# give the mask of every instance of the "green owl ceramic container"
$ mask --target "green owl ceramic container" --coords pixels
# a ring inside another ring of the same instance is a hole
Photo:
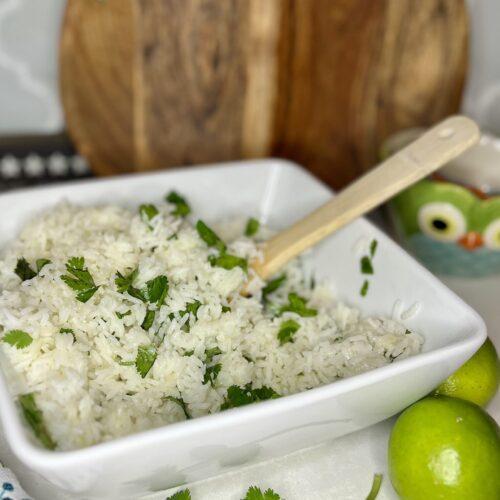
[[[388,206],[397,235],[404,246],[434,273],[464,277],[479,277],[500,273],[500,140],[483,134],[480,144],[444,167],[435,175],[414,185],[393,199]],[[423,129],[411,129],[391,137],[384,145],[382,156],[386,157],[402,147],[422,133]]]

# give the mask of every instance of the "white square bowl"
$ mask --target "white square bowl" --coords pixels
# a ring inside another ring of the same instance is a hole
[[[9,392],[4,376],[0,373],[0,415],[6,439],[20,460],[58,487],[71,492],[75,498],[136,498],[140,495],[212,476],[245,464],[278,456],[358,430],[389,417],[428,393],[472,355],[486,338],[484,322],[475,312],[385,235],[366,220],[357,220],[324,241],[305,257],[316,270],[316,277],[330,279],[337,298],[360,308],[367,314],[392,316],[395,311],[419,311],[404,322],[407,327],[423,335],[425,339],[422,353],[378,369],[305,392],[143,432],[79,450],[67,452],[49,451],[38,446],[27,429]],[[0,247],[15,237],[20,229],[32,216],[64,199],[80,205],[118,204],[135,209],[140,203],[158,201],[170,190],[175,189],[187,197],[196,215],[212,220],[233,214],[258,217],[272,227],[282,228],[297,220],[332,197],[332,191],[297,165],[277,160],[260,160],[82,182],[14,192],[0,196]],[[359,295],[363,279],[359,267],[360,254],[374,237],[379,245],[374,262],[375,270],[366,298]]]

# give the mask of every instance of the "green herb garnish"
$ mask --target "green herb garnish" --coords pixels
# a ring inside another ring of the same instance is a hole
[[[205,352],[205,361],[208,365],[210,363],[215,356],[222,354],[222,352],[218,346],[216,346],[216,347],[208,349]]]
[[[221,407],[221,410],[242,406],[253,403],[270,399],[275,399],[281,396],[272,389],[272,388],[265,386],[258,389],[251,389],[252,384],[250,383],[243,388],[236,385],[233,385],[228,388],[225,400]]]
[[[148,227],[151,231],[152,230],[152,226],[151,226],[150,222],[154,217],[158,215],[158,210],[155,205],[149,204],[143,204],[139,206],[139,211],[141,219]]]
[[[115,313],[118,319],[123,319],[123,318],[132,314],[131,310],[129,310],[123,313],[117,312]]]
[[[117,363],[122,366],[133,366],[135,365],[135,361],[123,361],[121,357],[122,356],[117,355],[116,358]]]
[[[251,486],[247,491],[244,500],[283,500],[280,496],[271,489],[268,489],[263,492],[259,488],[255,486]]]
[[[191,495],[189,489],[185,489],[177,492],[173,495],[165,499],[166,500],[191,500]]]
[[[215,232],[211,229],[202,221],[198,220],[196,228],[200,237],[209,247],[213,247],[217,249],[221,254],[225,253],[226,249],[226,245]]]
[[[40,272],[43,268],[44,267],[50,263],[52,262],[48,259],[40,258],[42,259],[37,259],[36,262],[37,273],[41,273]]]
[[[374,272],[372,264],[370,257],[366,256],[363,256],[360,261],[361,271],[362,274],[373,274]]]
[[[33,339],[27,332],[20,330],[15,329],[8,332],[3,336],[2,341],[18,349],[22,349],[27,347],[32,343]]]
[[[279,316],[285,312],[292,312],[297,314],[302,317],[312,317],[317,315],[317,309],[307,308],[305,299],[301,297],[297,294],[292,292],[288,296],[289,304],[280,307],[279,312]]]
[[[52,439],[45,425],[42,412],[37,407],[33,393],[20,395],[18,399],[22,410],[23,416],[31,427],[35,435],[45,447],[52,450],[56,448],[56,444]]]
[[[371,258],[373,258],[376,252],[378,244],[378,241],[375,239],[373,239],[370,245],[370,254]]]
[[[267,300],[267,296],[279,289],[285,282],[286,280],[286,274],[283,274],[268,282],[264,288],[262,290],[262,298],[265,303]]]
[[[166,396],[162,399],[164,400],[173,402],[180,406],[187,420],[192,418],[190,414],[187,409],[187,407],[183,399],[182,398],[178,398],[171,396]]]
[[[218,375],[222,368],[222,363],[218,363],[212,366],[206,367],[203,384],[205,385],[210,382],[211,385],[213,386]]]
[[[71,257],[66,264],[66,269],[70,275],[61,275],[61,279],[71,288],[77,292],[76,297],[78,301],[85,303],[94,295],[98,288],[95,283],[89,271],[85,266],[85,259],[82,257]]]
[[[133,284],[138,274],[138,270],[136,267],[132,272],[125,276],[118,272],[116,274],[115,279],[115,283],[117,287],[117,291],[120,293],[124,293],[128,291],[128,290]]]
[[[146,283],[146,296],[149,302],[158,306],[158,307],[162,305],[168,293],[169,285],[168,279],[165,275],[160,275],[151,280]]]
[[[166,201],[176,206],[175,210],[171,213],[181,217],[185,217],[191,213],[191,209],[190,207],[184,198],[174,191],[171,191],[166,197]]]
[[[366,499],[367,500],[375,500],[378,495],[380,489],[382,484],[383,476],[382,474],[374,474],[372,486],[370,491]]]
[[[364,297],[367,295],[369,287],[369,283],[368,280],[365,280],[360,290],[360,295]]]
[[[254,235],[258,232],[260,225],[259,221],[254,218],[250,218],[246,224],[245,233],[246,236],[250,237]]]
[[[14,272],[18,275],[21,280],[24,281],[34,278],[37,274],[30,266],[25,258],[20,258],[22,259],[18,259]]]
[[[138,350],[135,362],[136,369],[143,379],[144,379],[152,367],[157,357],[157,348],[153,345],[139,345]]]
[[[292,320],[287,320],[281,324],[278,334],[278,340],[280,341],[280,345],[284,345],[284,344],[289,342],[293,342],[293,335],[299,330],[300,326],[296,321]]]
[[[141,325],[142,328],[147,331],[151,328],[154,322],[155,316],[156,315],[155,311],[148,309],[146,312],[144,319]]]
[[[223,305],[222,308],[222,313],[231,312],[231,307]]]
[[[73,329],[69,328],[60,328],[59,333],[62,334],[71,334],[73,338],[73,342],[76,342],[76,337]]]
[[[220,267],[229,270],[233,269],[236,267],[241,267],[246,273],[248,270],[248,264],[247,259],[240,257],[228,254],[223,254],[218,256],[210,256],[209,261],[212,266]]]

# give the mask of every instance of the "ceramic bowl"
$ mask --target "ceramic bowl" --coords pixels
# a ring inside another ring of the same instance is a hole
[[[328,238],[305,256],[309,265],[315,268],[317,279],[328,278],[338,299],[361,308],[364,313],[398,317],[410,329],[421,333],[425,339],[422,353],[378,369],[305,392],[151,430],[70,452],[47,451],[37,444],[22,419],[2,375],[0,379],[0,415],[6,439],[21,462],[76,498],[108,499],[129,498],[208,477],[251,463],[290,453],[360,429],[390,417],[429,392],[473,354],[485,339],[485,326],[480,317],[389,238],[366,220],[360,219]],[[210,221],[233,214],[256,216],[274,228],[284,228],[332,197],[332,191],[297,165],[277,160],[263,160],[82,182],[15,192],[0,196],[0,246],[15,237],[22,225],[36,214],[65,198],[76,204],[89,205],[113,203],[134,208],[141,203],[158,201],[172,188],[188,197],[195,213]],[[360,259],[374,238],[379,242],[373,263],[375,270],[365,297],[360,294],[364,279],[360,272]]]
[[[479,144],[442,168],[435,175],[417,183],[394,198],[389,204],[389,211],[398,237],[402,244],[428,268],[436,274],[474,278],[500,273],[500,139],[483,133]],[[387,140],[383,147],[383,157],[391,154],[419,136],[424,129],[410,129],[396,134]]]

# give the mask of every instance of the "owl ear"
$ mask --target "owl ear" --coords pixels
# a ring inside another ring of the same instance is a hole
[[[490,198],[491,196],[486,193],[480,189],[476,187],[468,186],[461,184],[455,183],[449,180],[438,173],[433,173],[431,176],[432,180],[436,182],[445,183],[456,184],[463,187],[469,191],[475,196],[481,200],[485,200]]]

